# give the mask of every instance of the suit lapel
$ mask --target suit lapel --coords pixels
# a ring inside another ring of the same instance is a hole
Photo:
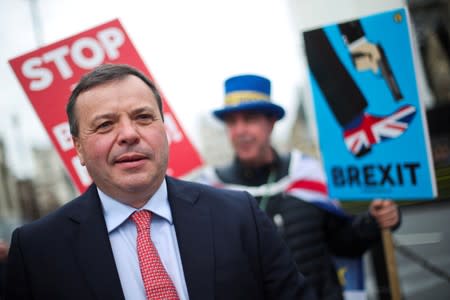
[[[198,189],[193,189],[190,184],[178,181],[174,184],[175,180],[167,176],[168,196],[172,212],[184,273],[190,299],[214,299],[214,255],[212,225],[212,221],[210,211],[208,206],[202,205]]]
[[[116,267],[104,219],[100,201],[95,186],[91,186],[87,192],[80,197],[80,209],[77,214],[73,216],[73,219],[79,222],[80,229],[79,242],[79,262],[89,285],[98,299],[124,299],[120,281]]]

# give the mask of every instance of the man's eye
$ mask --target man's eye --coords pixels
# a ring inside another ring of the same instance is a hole
[[[152,121],[154,119],[153,116],[154,115],[148,114],[141,114],[137,116],[137,120],[148,121]]]
[[[105,121],[107,122],[103,122],[97,126],[97,130],[98,128],[99,130],[109,128],[112,124],[112,122],[110,121]]]

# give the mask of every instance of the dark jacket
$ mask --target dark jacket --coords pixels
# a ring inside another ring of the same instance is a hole
[[[5,299],[3,298],[5,286],[6,272],[6,263],[4,262],[0,262],[0,300],[1,300]]]
[[[258,209],[254,200],[248,193],[218,190],[204,185],[190,183],[167,177],[168,197],[176,233],[188,292],[190,299],[316,299],[305,294],[305,280],[298,272],[285,246],[267,217]],[[8,262],[7,288],[6,299],[46,299],[77,299],[124,299],[97,190],[94,184],[82,195],[56,211],[37,221],[14,230]]]
[[[365,252],[372,244],[380,240],[380,231],[374,219],[367,213],[352,217],[345,217],[336,215],[318,207],[313,204],[283,193],[271,194],[265,210],[275,224],[290,249],[300,271],[313,286],[319,299],[327,300],[336,299],[342,299],[342,289],[339,283],[332,256],[358,257]],[[252,187],[262,185],[267,183],[270,173],[275,170],[276,177],[275,182],[280,180],[287,175],[290,162],[290,155],[280,156],[276,153],[276,158],[273,163],[257,168],[250,168],[243,166],[236,158],[232,164],[225,167],[216,169],[217,176],[225,183]],[[262,201],[260,196],[257,201]]]

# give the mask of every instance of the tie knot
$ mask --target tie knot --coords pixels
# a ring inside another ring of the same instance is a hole
[[[146,210],[141,210],[133,213],[131,216],[132,221],[135,223],[138,230],[149,229],[150,227],[151,221],[151,217],[152,215],[150,211]]]

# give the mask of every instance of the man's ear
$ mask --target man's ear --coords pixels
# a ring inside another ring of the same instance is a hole
[[[277,121],[277,119],[275,115],[272,115],[268,117],[271,124],[271,132],[273,131],[275,124]]]
[[[82,146],[80,142],[78,137],[76,137],[72,136],[72,139],[73,143],[81,164],[83,166],[85,166],[85,162],[82,149]]]

